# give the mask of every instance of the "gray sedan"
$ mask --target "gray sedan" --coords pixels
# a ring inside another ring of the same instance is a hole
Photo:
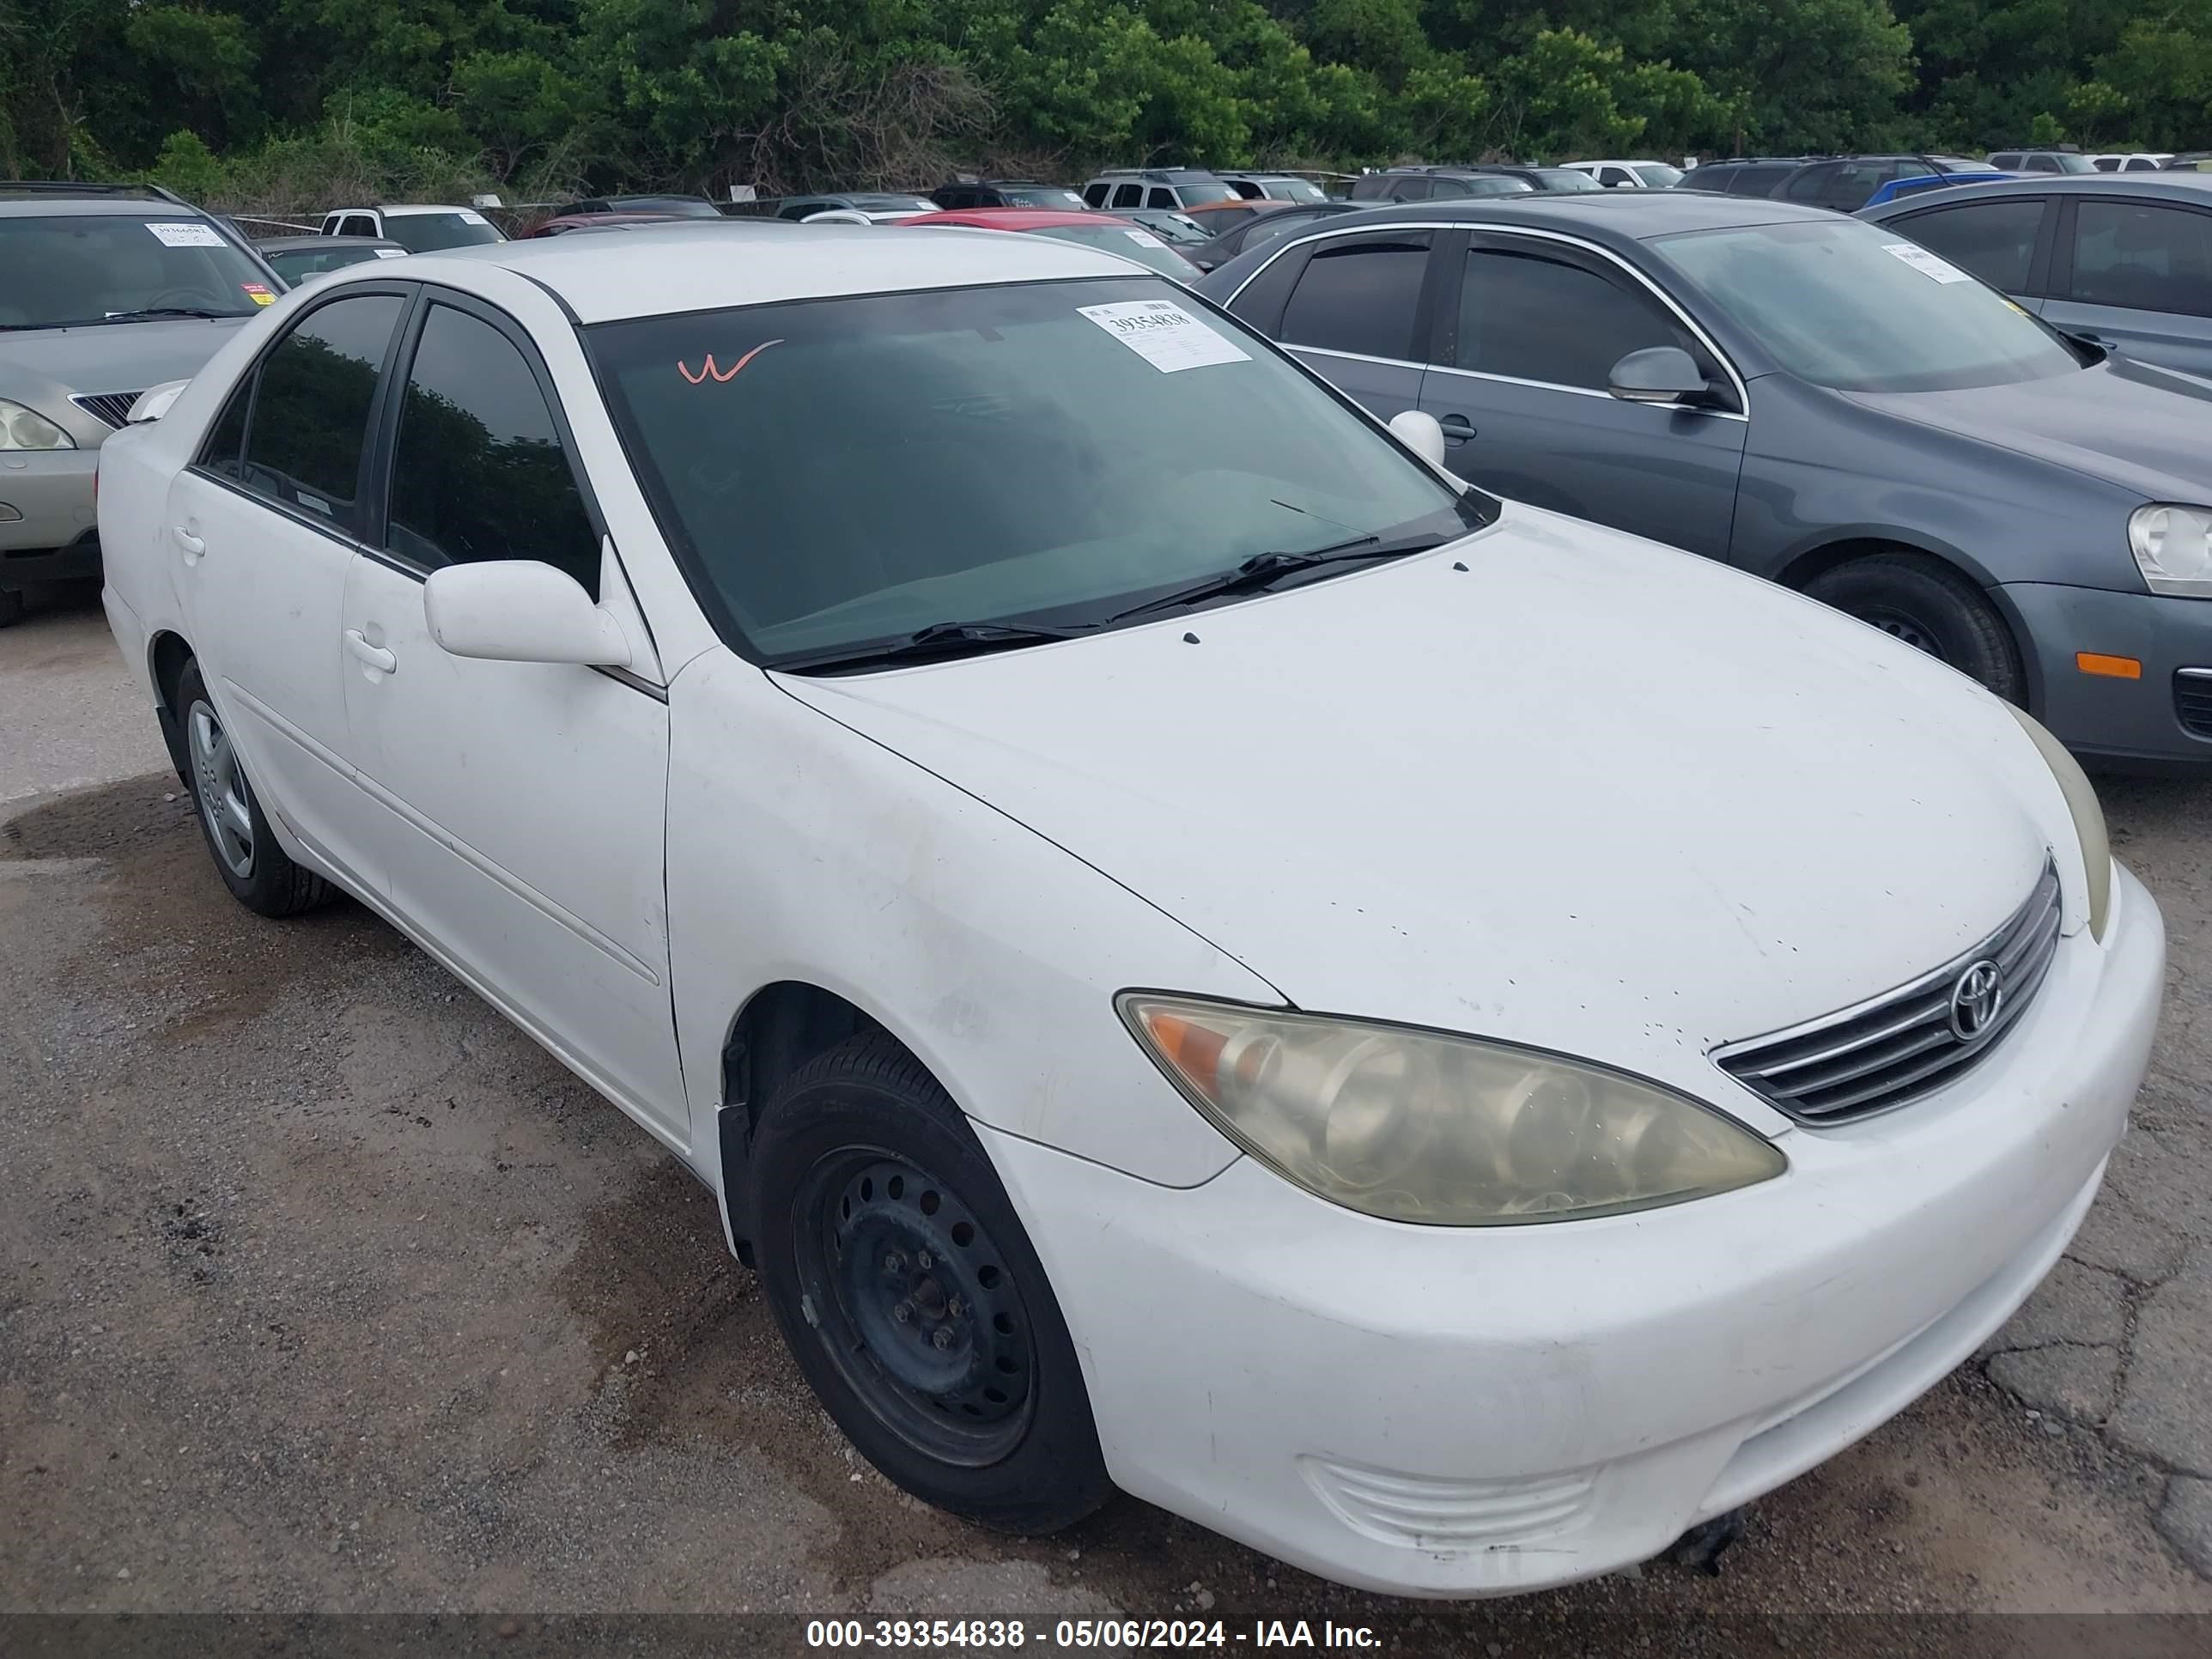
[[[2212,763],[2212,385],[2073,343],[1942,258],[1875,225],[1781,202],[1674,191],[1613,191],[1396,208],[1346,216],[1245,254],[1204,278],[1199,290],[1283,343],[1382,418],[1419,408],[1440,421],[1451,468],[1499,494],[1652,537],[1790,585],[1911,641],[2034,712],[2077,750],[2118,762]]]
[[[2133,171],[2047,176],[1924,195],[1867,210],[1862,216],[1902,233],[2008,294],[2054,325],[2073,335],[2142,359],[2212,377],[2212,173]]]

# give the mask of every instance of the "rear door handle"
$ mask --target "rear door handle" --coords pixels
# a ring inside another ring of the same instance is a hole
[[[364,664],[388,675],[396,671],[397,658],[390,650],[371,644],[359,629],[348,629],[344,635],[346,647],[351,654]]]
[[[1442,418],[1439,424],[1448,442],[1464,442],[1477,435],[1476,428],[1463,415],[1451,414]]]
[[[176,526],[173,527],[173,538],[185,555],[188,563],[194,563],[206,552],[206,544],[203,538],[192,533],[183,526]]]

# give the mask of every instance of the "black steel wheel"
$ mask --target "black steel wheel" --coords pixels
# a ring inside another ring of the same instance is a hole
[[[1960,671],[2011,702],[2025,705],[2027,688],[2017,647],[2002,617],[1974,583],[1942,562],[1929,556],[1900,550],[1856,558],[1822,574],[1806,586],[1806,594],[1838,608]]]
[[[801,1370],[840,1428],[884,1475],[917,1497],[983,1524],[1029,1534],[1056,1530],[1093,1511],[1110,1492],[1076,1350],[1041,1261],[975,1133],[939,1084],[909,1052],[878,1031],[855,1036],[799,1068],[768,1100],[756,1125],[749,1167],[755,1255],[763,1289]]]

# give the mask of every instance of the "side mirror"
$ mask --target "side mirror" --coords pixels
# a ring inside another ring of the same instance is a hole
[[[1438,471],[1446,471],[1446,441],[1438,420],[1422,410],[1409,409],[1391,417],[1387,428],[1400,441]]]
[[[127,412],[125,425],[156,422],[167,414],[179,397],[190,385],[188,379],[168,381],[148,389],[138,396]]]
[[[1622,357],[1610,371],[1608,390],[1613,398],[1636,403],[1676,404],[1703,399],[1709,389],[1705,380],[1687,352],[1676,346],[1662,346],[1637,350]]]
[[[431,572],[425,585],[425,613],[429,630],[441,648],[456,656],[495,660],[627,667],[632,660],[628,640],[616,618],[599,608],[574,579],[548,564],[531,560],[483,562],[444,567]]]

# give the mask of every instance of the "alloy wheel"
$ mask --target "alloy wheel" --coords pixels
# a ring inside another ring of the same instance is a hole
[[[232,874],[241,881],[251,878],[254,865],[255,841],[249,787],[228,733],[213,706],[204,700],[192,702],[186,717],[189,751],[198,799],[215,852]]]

